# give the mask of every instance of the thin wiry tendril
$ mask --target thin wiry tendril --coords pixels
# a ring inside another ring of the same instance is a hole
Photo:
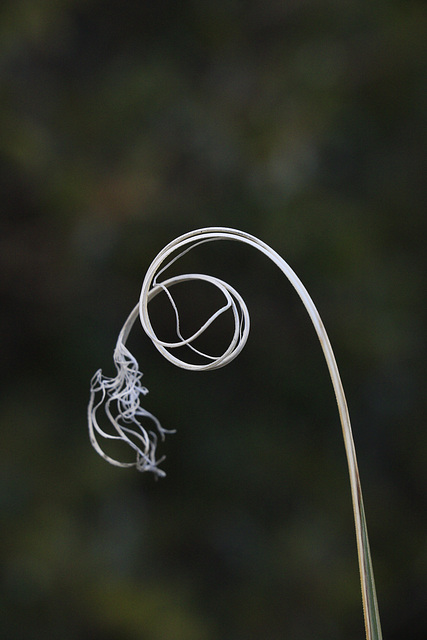
[[[138,307],[132,311],[119,336],[113,358],[117,373],[115,377],[104,376],[101,369],[96,372],[91,381],[91,391],[88,409],[88,416],[90,440],[95,449],[105,460],[114,465],[122,467],[135,467],[140,471],[151,471],[158,476],[166,475],[158,466],[165,458],[156,459],[156,449],[158,437],[155,431],[146,429],[142,422],[151,421],[163,440],[166,433],[172,433],[163,428],[157,418],[141,406],[139,397],[147,395],[148,391],[141,383],[142,374],[139,370],[138,362],[125,346],[124,341],[137,317]],[[136,453],[136,462],[121,462],[106,454],[99,444],[100,437],[110,440],[120,441],[129,445]],[[110,431],[106,431],[98,422],[97,411],[103,405]]]

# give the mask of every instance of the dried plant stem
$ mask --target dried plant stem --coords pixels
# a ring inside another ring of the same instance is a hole
[[[156,347],[164,357],[177,366],[194,371],[210,370],[224,366],[239,354],[247,340],[250,324],[248,311],[242,298],[231,286],[219,279],[202,274],[189,274],[171,277],[161,282],[157,278],[183,255],[195,247],[207,242],[219,240],[229,240],[242,242],[260,251],[276,264],[293,286],[301,299],[311,319],[319,339],[329,371],[337,402],[347,458],[354,515],[366,634],[367,640],[382,640],[381,630],[360,480],[347,403],[333,350],[320,316],[309,294],[299,278],[283,258],[266,244],[254,236],[238,230],[221,227],[199,229],[183,235],[169,243],[155,258],[148,269],[142,287],[139,305],[139,313],[142,326]],[[127,393],[125,376],[129,376],[128,362],[133,358],[125,348],[126,338],[136,318],[136,307],[129,317],[119,337],[115,353],[115,360],[119,375],[114,380],[102,378],[100,371],[93,386],[89,408],[89,422],[92,441],[98,453],[110,462],[123,466],[136,465],[141,470],[151,470],[160,475],[164,475],[156,466],[155,454],[156,436],[151,432],[147,433],[136,419],[135,415],[144,415],[155,422],[158,431],[163,438],[165,431],[154,417],[139,406],[139,393],[147,393],[144,388],[135,387],[135,379],[141,376],[132,359],[131,376],[131,394]],[[224,306],[212,315],[198,331],[188,338],[184,338],[181,333],[178,311],[170,291],[174,285],[191,280],[202,280],[216,286],[224,296]],[[119,396],[125,400],[123,406],[119,405],[119,418],[114,418],[109,411],[108,416],[117,433],[106,437],[125,440],[137,451],[137,463],[119,463],[106,456],[97,442],[95,434],[105,435],[96,422],[96,411],[105,398],[108,385],[115,387],[119,379]],[[217,317],[231,308],[234,317],[235,328],[230,344],[221,356],[215,357],[202,353],[192,344]],[[148,301],[161,292],[165,292],[175,312],[177,340],[172,343],[159,340],[152,326],[148,309]],[[208,361],[201,364],[189,363],[173,355],[172,350],[186,345]],[[130,437],[131,430],[120,422],[124,415],[125,420],[135,423],[140,430],[134,438]],[[95,405],[94,396],[101,389],[103,394],[100,402]],[[127,358],[123,365],[123,353]]]

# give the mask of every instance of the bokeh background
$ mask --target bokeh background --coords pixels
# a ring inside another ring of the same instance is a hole
[[[375,0],[200,0],[166,1],[3,0],[0,11],[1,233],[0,243],[1,321],[1,490],[2,638],[77,640],[356,640],[364,637],[355,542],[345,457],[333,394],[318,342],[300,301],[277,269],[253,249],[226,242],[199,248],[188,261],[192,269],[224,277],[245,297],[253,319],[249,343],[236,361],[217,372],[197,374],[177,369],[162,359],[138,326],[129,340],[150,391],[145,406],[176,432],[162,446],[166,480],[108,466],[89,446],[86,419],[90,377],[99,367],[113,375],[112,353],[120,327],[137,300],[145,271],[156,253],[175,236],[204,225],[240,227],[269,243],[290,262],[310,291],[322,315],[337,356],[349,402],[364,491],[384,634],[388,640],[426,638],[427,588],[426,487],[427,433],[425,426],[427,9],[424,1]],[[207,310],[205,291],[188,291],[190,321]],[[170,316],[159,314],[159,331],[166,331]],[[212,337],[222,344],[222,328]]]

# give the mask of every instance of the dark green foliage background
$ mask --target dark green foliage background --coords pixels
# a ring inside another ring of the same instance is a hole
[[[160,356],[138,327],[129,341],[151,391],[145,406],[177,433],[164,444],[166,479],[160,481],[106,464],[88,445],[86,418],[89,381],[96,368],[112,375],[112,351],[122,323],[136,302],[147,266],[167,241],[193,228],[215,224],[241,228],[268,242],[295,268],[317,303],[334,346],[348,396],[360,465],[385,639],[425,639],[427,588],[426,488],[427,432],[425,427],[427,10],[425,3],[376,0],[152,1],[5,0],[0,8],[1,130],[0,134],[2,202],[0,251],[2,380],[1,387],[2,637],[10,639],[113,640],[357,640],[364,636],[350,498],[344,450],[333,395],[319,345],[299,300],[276,268],[251,249],[226,243],[207,246],[184,260],[181,267],[225,277],[246,298],[254,325],[245,352],[228,368],[200,375],[175,369]],[[208,309],[199,289],[189,291],[189,322]],[[159,315],[159,331],[167,331],[166,316]],[[213,336],[220,344],[225,326]]]

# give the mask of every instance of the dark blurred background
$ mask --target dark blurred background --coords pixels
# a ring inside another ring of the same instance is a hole
[[[425,371],[427,8],[423,1],[371,0],[162,1],[4,0],[0,10],[1,231],[0,248],[2,382],[1,387],[2,637],[10,639],[113,640],[357,640],[364,636],[353,521],[344,449],[331,385],[316,336],[301,303],[281,273],[253,249],[226,242],[197,249],[189,261],[193,270],[225,277],[246,299],[253,322],[248,346],[235,362],[216,372],[195,374],[177,369],[161,358],[138,324],[128,344],[139,361],[150,393],[144,404],[168,428],[178,429],[162,446],[166,480],[108,466],[89,446],[86,417],[90,378],[98,367],[113,375],[112,354],[118,332],[137,299],[146,269],[159,250],[177,235],[198,227],[220,225],[242,228],[273,246],[295,269],[316,301],[334,347],[349,401],[364,492],[384,635],[389,640],[427,638],[427,593]],[[205,309],[202,291],[191,292],[191,313]]]

